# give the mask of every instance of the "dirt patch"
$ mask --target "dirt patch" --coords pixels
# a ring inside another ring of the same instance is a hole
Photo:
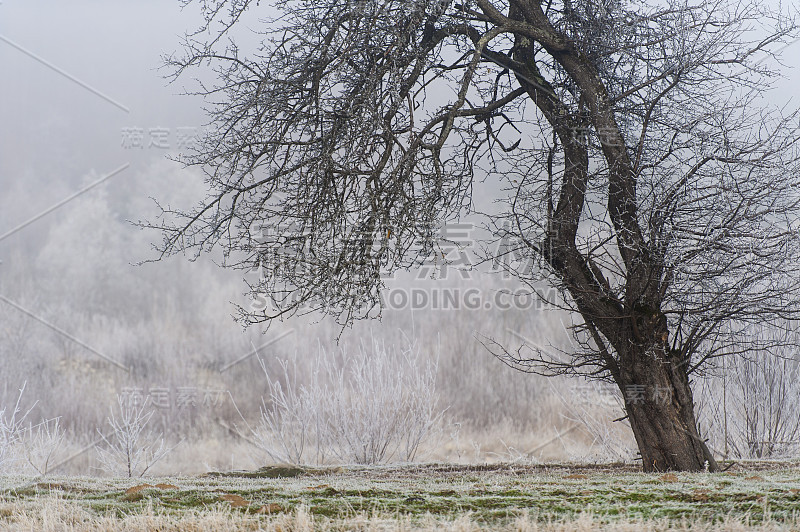
[[[131,487],[125,490],[125,495],[130,495],[138,493],[146,489],[151,488],[155,488],[155,486],[148,484],[144,483],[146,484],[142,484]]]
[[[205,475],[209,477],[228,477],[251,478],[290,478],[302,476],[315,476],[340,473],[344,472],[343,467],[318,468],[287,465],[276,465],[274,466],[266,466],[253,471],[212,472]]]
[[[232,508],[238,508],[250,506],[251,502],[239,495],[233,494],[224,494],[220,496],[220,500],[229,502]]]

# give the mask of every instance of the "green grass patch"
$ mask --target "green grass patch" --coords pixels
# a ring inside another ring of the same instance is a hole
[[[441,465],[397,467],[309,468],[276,467],[247,472],[147,480],[86,478],[0,479],[0,503],[33,503],[47,496],[72,501],[98,516],[128,516],[154,511],[179,516],[190,511],[210,509],[265,517],[305,507],[311,515],[333,520],[362,515],[419,520],[434,517],[453,520],[468,512],[472,521],[489,527],[509,525],[519,514],[534,515],[540,523],[569,520],[588,512],[601,522],[659,519],[677,524],[689,520],[713,523],[735,518],[752,522],[795,520],[800,512],[800,469],[796,466],[754,472],[746,470],[716,474],[679,474],[677,479],[632,471],[627,466],[618,470],[584,468],[575,473],[574,468],[533,466],[527,467],[516,465],[480,467]]]

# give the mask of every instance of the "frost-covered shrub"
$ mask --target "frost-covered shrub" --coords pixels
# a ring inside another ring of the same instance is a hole
[[[17,398],[13,408],[9,409],[0,405],[0,474],[18,470],[17,467],[25,454],[26,448],[26,428],[24,424],[32,409],[22,412],[21,404],[27,382],[23,384],[19,390]]]
[[[5,407],[0,408],[0,473],[9,472],[19,459],[18,453],[24,429],[23,423],[27,414],[22,414],[20,404],[25,386],[23,385],[19,392],[18,398],[14,406],[10,411]]]
[[[698,394],[703,423],[717,452],[741,458],[760,458],[790,456],[797,455],[800,450],[800,362],[789,353],[770,354],[757,353],[726,359],[724,369],[718,375],[707,378],[701,384]]]
[[[57,460],[58,454],[65,440],[66,433],[61,422],[60,418],[44,419],[36,424],[29,423],[20,441],[25,460],[25,466],[33,473],[44,476],[51,472],[52,468],[59,466]]]
[[[409,341],[402,350],[389,349],[380,341],[373,340],[368,346],[362,345],[354,356],[321,350],[304,373],[296,361],[282,361],[280,375],[271,375],[263,361],[269,395],[263,399],[260,420],[251,430],[254,442],[274,461],[296,463],[323,463],[332,459],[347,463],[373,464],[394,461],[413,461],[421,445],[435,434],[443,412],[437,410],[436,379],[436,360],[423,358],[418,347]]]
[[[130,477],[143,475],[157,462],[166,456],[173,448],[167,447],[161,433],[146,430],[155,411],[148,409],[148,400],[140,405],[122,395],[118,395],[116,413],[113,407],[107,420],[111,432],[107,435],[98,429],[101,438],[106,447],[96,447],[101,467],[106,473]]]
[[[24,383],[19,392],[13,408],[0,407],[0,473],[31,473],[41,475],[46,475],[53,464],[53,459],[64,440],[65,432],[61,425],[59,418],[44,419],[35,424],[29,421],[30,414],[33,406],[24,412],[21,405],[26,386]]]

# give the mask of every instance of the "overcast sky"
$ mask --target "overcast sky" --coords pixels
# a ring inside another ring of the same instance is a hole
[[[195,19],[179,10],[175,1],[93,1],[65,2],[26,0],[4,0],[0,6],[0,60],[4,73],[0,79],[0,114],[2,121],[0,156],[4,181],[11,177],[21,178],[34,171],[82,173],[94,168],[99,172],[110,170],[141,155],[122,145],[122,134],[132,128],[173,128],[198,125],[202,118],[197,102],[177,95],[180,87],[166,86],[160,66],[160,55],[177,48],[179,36]]]
[[[199,19],[195,5],[182,11],[175,0],[86,0],[65,2],[52,0],[1,0],[0,7],[0,186],[4,190],[0,223],[12,227],[75,191],[91,172],[99,177],[127,164],[131,164],[103,186],[120,186],[151,170],[155,161],[162,162],[167,152],[179,148],[181,141],[204,122],[200,100],[179,95],[182,87],[165,83],[160,56],[178,48],[182,32],[195,27]],[[775,95],[775,100],[786,100],[800,85],[800,45],[793,45],[784,51],[787,64],[794,67]]]

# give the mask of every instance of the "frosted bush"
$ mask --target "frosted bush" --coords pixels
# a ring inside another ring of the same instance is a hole
[[[121,395],[117,395],[117,412],[112,407],[107,423],[111,430],[108,436],[98,429],[100,436],[106,447],[97,447],[98,456],[102,469],[107,473],[115,475],[124,475],[128,477],[142,476],[157,462],[166,456],[173,448],[167,447],[161,433],[146,430],[155,411],[147,409],[148,405],[147,401],[140,405]]]
[[[400,350],[389,349],[381,342],[373,339],[368,346],[362,344],[355,355],[349,356],[342,352],[340,357],[321,349],[313,360],[305,382],[298,381],[301,369],[296,361],[282,361],[280,376],[272,376],[263,362],[269,394],[263,401],[259,423],[251,430],[254,441],[273,461],[295,463],[323,463],[331,459],[347,463],[371,464],[414,460],[422,444],[437,433],[443,411],[438,410],[435,386],[437,365],[435,359],[423,358],[418,347],[410,341]]]
[[[59,418],[44,420],[35,425],[29,424],[22,437],[21,444],[27,467],[34,473],[42,476],[47,475],[55,465],[54,460],[65,439],[66,433]]]
[[[697,392],[701,422],[711,439],[711,443],[719,454],[741,458],[759,458],[796,456],[800,450],[800,363],[791,352],[777,354],[759,353],[726,359],[725,364],[718,375],[709,376],[698,383]]]
[[[23,414],[20,405],[25,388],[25,384],[19,389],[19,395],[13,408],[9,412],[6,407],[0,408],[0,473],[6,473],[11,471],[20,458],[21,443],[24,430],[24,421],[30,411]]]

